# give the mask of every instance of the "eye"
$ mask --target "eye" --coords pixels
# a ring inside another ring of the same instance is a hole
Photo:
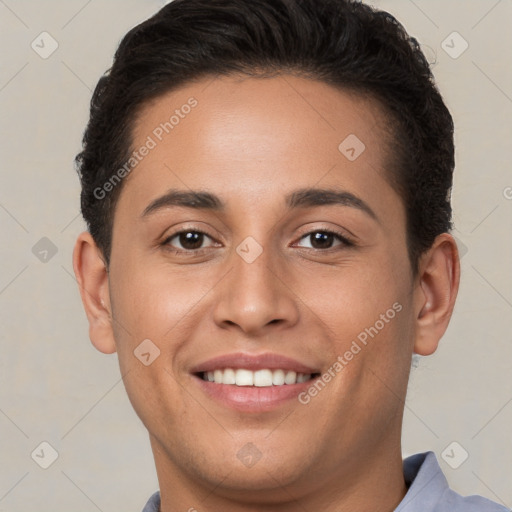
[[[339,246],[345,247],[349,246],[354,246],[355,244],[345,236],[342,234],[334,231],[328,230],[317,230],[308,233],[302,236],[300,240],[310,238],[311,242],[311,246],[307,248],[322,250],[323,249],[333,249],[332,243],[336,238],[340,242]]]
[[[174,233],[165,239],[162,245],[171,247],[172,248],[176,248],[171,242],[175,239],[177,239],[177,243],[181,244],[181,248],[177,248],[174,252],[179,253],[193,252],[197,253],[201,249],[205,247],[201,247],[204,241],[205,237],[211,239],[211,237],[202,231],[187,229]]]
[[[191,229],[186,229],[174,233],[167,237],[162,243],[164,247],[176,254],[196,255],[209,248],[215,246],[214,242],[208,246],[204,247],[205,238],[213,240],[209,235],[199,230]],[[309,232],[302,236],[299,240],[310,238],[312,244],[308,247],[304,246],[310,249],[324,251],[332,249],[354,246],[356,244],[340,232],[323,229]],[[337,238],[339,242],[338,245],[333,245]],[[179,243],[179,247],[175,246]]]

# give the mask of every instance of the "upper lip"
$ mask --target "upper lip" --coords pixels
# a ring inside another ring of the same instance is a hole
[[[191,373],[199,373],[228,368],[237,369],[245,369],[253,371],[264,369],[269,369],[274,370],[281,369],[301,373],[310,374],[319,373],[320,371],[289,357],[274,353],[267,352],[259,354],[239,353],[234,353],[221,355],[200,363],[195,366],[191,369]]]

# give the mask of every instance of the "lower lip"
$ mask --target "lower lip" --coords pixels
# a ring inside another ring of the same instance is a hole
[[[193,378],[206,395],[225,406],[244,412],[263,412],[272,410],[289,402],[295,399],[298,403],[298,395],[307,389],[315,382],[316,378],[311,379],[306,382],[286,385],[262,387],[250,386],[238,386],[234,385],[220,384],[204,380],[194,374]]]

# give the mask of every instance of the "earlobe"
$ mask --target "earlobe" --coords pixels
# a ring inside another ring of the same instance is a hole
[[[457,247],[454,239],[449,233],[443,233],[436,238],[433,245],[422,257],[419,266],[419,282],[415,291],[415,308],[416,322],[414,352],[420,355],[431,355],[437,348],[440,340],[449,325],[458,291],[460,276],[460,265]]]
[[[89,324],[89,336],[94,346],[100,351],[108,354],[116,351],[115,342],[113,332],[110,300],[108,284],[108,272],[100,251],[89,232],[84,232],[79,235],[75,244],[73,255],[73,268],[78,283],[82,301]]]

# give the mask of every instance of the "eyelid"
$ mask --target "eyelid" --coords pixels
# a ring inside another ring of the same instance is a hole
[[[159,236],[160,239],[167,239],[183,232],[196,232],[205,234],[212,238],[221,237],[209,233],[214,230],[208,227],[201,226],[202,222],[198,221],[200,223],[195,224],[196,221],[184,221],[186,222],[177,223],[171,226],[168,226]]]
[[[322,226],[318,227],[310,228],[305,228],[301,235],[300,233],[299,239],[303,238],[304,236],[319,232],[329,233],[338,236],[343,239],[344,239],[348,242],[355,244],[357,239],[358,238],[349,231],[350,230],[339,228],[335,228],[329,227]]]

